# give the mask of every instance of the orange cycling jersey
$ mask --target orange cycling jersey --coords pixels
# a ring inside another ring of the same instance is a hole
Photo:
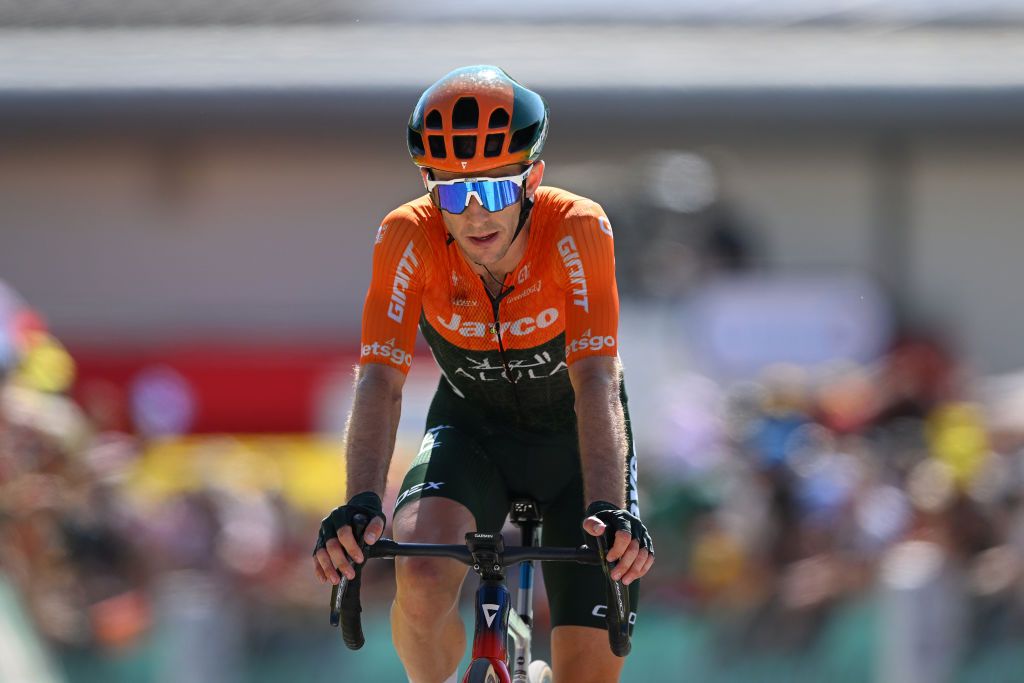
[[[573,393],[566,368],[583,357],[617,355],[618,302],[611,226],[599,204],[560,189],[541,186],[536,194],[524,255],[517,267],[506,276],[502,296],[492,298],[455,243],[450,241],[441,214],[426,195],[390,212],[377,232],[373,261],[373,275],[363,310],[361,363],[382,363],[408,373],[418,324],[451,390],[487,415],[507,420],[526,430],[545,432],[574,430]]]

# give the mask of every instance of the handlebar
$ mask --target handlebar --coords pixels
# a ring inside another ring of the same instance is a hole
[[[569,561],[591,565],[601,565],[607,581],[606,589],[607,605],[606,619],[611,650],[616,656],[625,657],[630,651],[629,620],[630,608],[628,591],[621,582],[611,579],[610,573],[616,564],[606,562],[607,543],[605,537],[597,537],[596,549],[583,544],[577,548],[536,546],[526,547],[505,547],[501,555],[502,566],[509,566],[524,561]],[[348,649],[359,650],[365,642],[361,626],[360,581],[362,565],[354,565],[356,577],[350,581],[342,575],[339,584],[332,586],[330,621],[332,626],[341,626],[343,639]],[[398,543],[391,539],[382,538],[372,545],[361,545],[365,559],[393,559],[397,557],[440,557],[452,559],[473,566],[473,557],[466,544]],[[356,527],[357,538],[362,538],[362,529]]]
[[[473,565],[473,557],[468,547],[464,544],[399,543],[387,538],[382,538],[374,544],[363,547],[364,554],[367,559],[393,559],[397,557],[442,557],[456,560],[468,565]],[[581,564],[599,565],[601,561],[595,549],[584,544],[576,548],[546,547],[541,546],[523,547],[506,547],[502,553],[503,564],[507,566],[524,561],[574,561]]]

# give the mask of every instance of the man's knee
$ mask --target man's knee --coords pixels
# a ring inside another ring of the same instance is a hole
[[[437,497],[428,497],[415,500],[405,505],[396,511],[393,524],[393,535],[397,542],[444,543],[464,543],[465,534],[475,529],[475,521],[471,512],[463,505],[453,500]]]
[[[415,558],[396,558],[396,602],[404,615],[417,623],[430,623],[440,618],[456,607],[462,583],[466,574],[466,567],[455,560],[415,557]]]
[[[410,622],[419,625],[434,623],[456,607],[462,583],[468,570],[464,565],[452,559],[437,558],[406,557],[396,559],[396,605]],[[459,543],[464,541],[465,534],[475,528],[473,516],[464,506],[452,500],[440,498],[426,498],[411,502],[396,513],[394,524],[394,538],[400,542],[445,543]]]

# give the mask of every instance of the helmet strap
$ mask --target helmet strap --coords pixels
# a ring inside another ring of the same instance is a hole
[[[533,200],[527,198],[525,190],[521,198],[521,207],[518,225],[510,243],[514,242],[522,230],[528,220],[534,204]]]

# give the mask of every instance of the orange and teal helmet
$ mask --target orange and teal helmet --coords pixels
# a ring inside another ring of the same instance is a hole
[[[459,173],[470,173],[518,163],[527,164],[539,159],[548,131],[548,106],[541,96],[518,83],[500,68],[486,65],[477,65],[456,69],[439,80],[422,94],[409,120],[407,142],[412,161],[419,166]]]

